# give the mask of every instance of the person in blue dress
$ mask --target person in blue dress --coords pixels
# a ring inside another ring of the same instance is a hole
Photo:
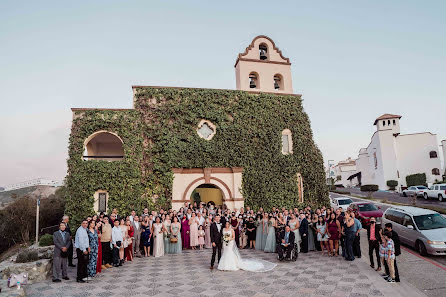
[[[171,254],[181,254],[182,252],[182,247],[181,228],[181,224],[179,221],[177,216],[174,216],[172,222],[170,226],[171,230],[171,237],[176,238],[177,242],[176,243],[171,241],[169,247],[170,245],[169,252]]]
[[[267,239],[265,245],[264,251],[270,253],[275,253],[276,251],[276,239],[275,230],[277,226],[277,222],[275,218],[271,216],[268,222],[268,226]]]
[[[141,224],[142,228],[141,239],[144,249],[145,255],[147,257],[149,257],[150,253],[151,242],[150,237],[151,239],[151,233],[150,228],[151,228],[149,220],[149,216],[145,216],[144,219],[144,220]]]
[[[98,252],[98,234],[96,230],[95,229],[96,225],[96,221],[92,220],[89,223],[87,232],[89,240],[89,261],[87,267],[87,271],[89,279],[90,278],[94,277],[96,275],[96,271]]]

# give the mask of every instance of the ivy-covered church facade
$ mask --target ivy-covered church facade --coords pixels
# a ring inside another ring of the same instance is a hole
[[[237,90],[165,87],[133,86],[133,109],[102,109],[72,108],[73,118],[69,146],[68,173],[66,178],[67,194],[67,212],[76,219],[93,213],[117,208],[120,213],[127,213],[134,209],[141,211],[144,207],[154,208],[161,207],[179,209],[186,202],[203,202],[226,206],[231,209],[247,206],[269,209],[273,207],[298,207],[304,204],[315,206],[326,204],[328,200],[322,156],[314,142],[309,118],[303,109],[301,95],[293,94],[291,76],[291,63],[267,36],[257,36],[244,51],[238,55],[235,66]]]

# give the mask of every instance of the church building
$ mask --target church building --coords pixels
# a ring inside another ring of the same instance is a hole
[[[328,201],[322,155],[314,142],[309,119],[303,109],[301,95],[293,93],[290,59],[285,57],[273,41],[268,36],[257,36],[235,60],[236,90],[148,86],[133,86],[133,109],[106,109],[72,108],[73,120],[70,138],[67,184],[69,200],[67,211],[75,217],[116,208],[121,212],[147,207],[171,207],[177,210],[187,202],[204,202],[227,207],[233,209],[248,205],[253,208],[292,207],[304,204],[321,205]]]

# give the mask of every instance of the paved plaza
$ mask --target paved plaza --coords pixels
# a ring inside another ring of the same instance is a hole
[[[64,281],[60,283],[53,283],[49,280],[45,282],[27,286],[26,291],[29,297],[102,296],[106,297],[113,296],[192,296],[196,297],[205,296],[266,296],[335,296],[340,297],[347,296],[351,297],[374,296],[426,296],[406,282],[395,284],[388,284],[361,259],[351,262],[344,261],[341,257],[331,257],[323,256],[316,252],[300,255],[297,262],[280,262],[275,259],[276,255],[250,250],[241,250],[243,258],[259,258],[279,264],[273,271],[262,273],[256,273],[243,271],[227,272],[209,269],[211,254],[211,249],[202,251],[186,251],[180,255],[169,255],[159,258],[136,258],[134,262],[126,263],[123,267],[109,269],[95,277],[93,281],[83,284],[75,282],[75,268],[70,268],[69,273],[70,281]]]

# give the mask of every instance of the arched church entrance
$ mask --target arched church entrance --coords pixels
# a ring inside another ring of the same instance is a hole
[[[210,202],[216,205],[221,205],[225,204],[230,210],[244,206],[244,200],[241,192],[243,168],[217,168],[172,168],[174,176],[172,186],[172,208],[177,211],[186,204],[192,202],[200,200],[207,203]]]
[[[223,193],[221,189],[215,185],[211,184],[202,184],[195,188],[192,193],[190,197],[191,204],[192,203],[197,203],[198,206],[200,202],[201,203],[206,203],[207,206],[211,205],[211,204],[215,206],[222,206],[223,204]]]

